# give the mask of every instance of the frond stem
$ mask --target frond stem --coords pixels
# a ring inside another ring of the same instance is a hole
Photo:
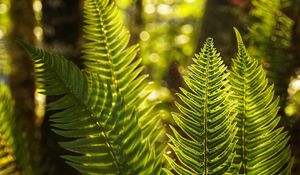
[[[115,71],[114,71],[115,69],[113,63],[112,55],[109,42],[108,43],[107,30],[105,28],[103,20],[101,7],[95,2],[93,2],[95,6],[98,13],[97,13],[100,25],[100,29],[104,34],[105,48],[107,52],[109,66],[110,68],[112,85],[111,85],[115,91],[118,88],[117,85]],[[117,94],[113,94],[114,96]]]
[[[243,96],[244,94],[243,101],[243,109],[242,130],[242,160],[243,160],[242,164],[242,168],[244,172],[242,172],[246,175],[247,175],[247,170],[246,172],[247,166],[247,162],[246,157],[247,159],[246,152],[247,154],[245,146],[247,141],[246,136],[245,130],[246,124],[246,116],[247,110],[246,112],[247,103],[246,105],[247,101],[245,100],[246,98],[246,75],[245,77],[246,71],[246,66],[244,58],[243,60],[243,75],[244,73],[243,80]]]
[[[205,83],[205,94],[204,111],[204,131],[205,135],[204,142],[204,175],[207,175],[208,173],[207,162],[208,164],[207,156],[208,158],[207,154],[208,150],[207,146],[208,138],[207,140],[208,135],[207,130],[208,132],[207,125],[207,118],[208,108],[207,110],[208,104],[208,70],[210,62],[210,60],[208,60],[206,65],[205,76],[206,76]]]

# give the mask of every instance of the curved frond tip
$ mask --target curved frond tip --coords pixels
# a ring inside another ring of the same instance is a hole
[[[280,118],[277,114],[279,107],[278,108],[279,98],[275,97],[273,87],[268,85],[268,80],[262,66],[259,65],[257,60],[250,57],[244,45],[241,37],[237,29],[235,30],[238,46],[238,52],[237,56],[233,61],[233,65],[230,73],[229,80],[232,86],[234,93],[233,99],[237,100],[238,104],[237,108],[238,114],[235,120],[239,129],[237,136],[239,140],[236,147],[237,157],[234,162],[243,162],[239,174],[253,174],[257,175],[274,174],[291,174],[291,151],[288,142],[289,138],[288,133],[278,126]]]

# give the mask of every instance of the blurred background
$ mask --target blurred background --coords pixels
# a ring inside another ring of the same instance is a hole
[[[220,51],[226,65],[230,66],[232,57],[235,57],[236,47],[233,27],[237,27],[243,36],[251,55],[259,60],[267,71],[271,82],[275,85],[276,93],[280,98],[280,114],[282,118],[281,125],[290,131],[293,153],[296,158],[292,174],[300,174],[300,115],[300,0],[294,0],[160,0],[115,0],[117,6],[121,9],[124,20],[131,34],[131,44],[139,43],[140,47],[139,56],[143,58],[146,73],[150,75],[149,80],[153,81],[149,89],[151,93],[148,100],[160,102],[157,108],[166,124],[173,122],[169,111],[176,110],[173,103],[180,88],[185,86],[181,76],[187,75],[187,66],[191,63],[191,59],[202,46],[204,40],[208,37],[214,38],[216,48]],[[45,112],[45,104],[51,99],[36,93],[33,75],[33,68],[29,56],[15,43],[14,38],[21,38],[36,46],[61,55],[74,62],[80,67],[82,67],[80,46],[83,41],[81,28],[83,24],[83,0],[0,0],[0,81],[4,81],[10,86],[16,105],[16,110],[19,114],[18,119],[25,132],[35,138],[37,145],[41,145],[44,153],[52,166],[52,173],[59,175],[76,175],[76,172],[69,168],[59,156],[65,152],[58,146],[57,141],[61,139],[50,130],[48,118],[50,114]]]

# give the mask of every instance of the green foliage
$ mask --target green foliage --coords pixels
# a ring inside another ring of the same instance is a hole
[[[8,56],[5,49],[5,44],[6,44],[5,40],[0,39],[0,81],[2,80],[6,81],[6,77],[9,73],[10,72],[9,68],[10,68],[8,65]]]
[[[283,127],[277,127],[281,117],[277,116],[278,108],[279,98],[274,97],[273,86],[268,86],[268,80],[262,66],[260,66],[257,60],[250,57],[237,30],[235,30],[238,44],[238,52],[237,57],[233,60],[233,64],[229,79],[234,93],[233,98],[238,101],[238,114],[236,118],[238,130],[237,136],[239,140],[236,147],[236,151],[238,155],[235,162],[242,162],[242,167],[239,174],[251,174],[255,175],[276,174],[290,174],[292,165],[290,147],[288,144],[289,138],[288,134]]]
[[[15,150],[16,150],[13,130],[14,124],[15,126],[13,115],[12,106],[13,106],[11,97],[8,88],[2,83],[4,82],[0,82],[0,102],[1,100],[0,107],[0,174],[12,174],[16,172],[17,171],[16,164]]]
[[[128,32],[123,26],[118,11],[113,2],[93,0],[86,0],[85,5],[85,37],[87,41],[83,46],[84,59],[86,67],[84,74],[72,63],[62,58],[34,48],[22,43],[28,52],[32,54],[36,70],[36,77],[42,91],[48,95],[63,95],[60,99],[48,105],[50,110],[63,110],[52,116],[54,131],[62,136],[75,139],[61,144],[64,148],[81,155],[77,156],[69,155],[64,157],[70,165],[83,173],[91,174],[95,173],[106,174],[147,174],[152,173],[159,174],[161,167],[161,159],[156,154],[162,152],[163,146],[157,151],[152,147],[163,130],[154,130],[161,128],[157,120],[158,114],[147,115],[152,111],[153,105],[145,109],[140,107],[147,95],[139,96],[145,87],[144,82],[146,75],[140,75],[143,67],[139,67],[141,60],[134,60],[137,53],[137,45],[125,49],[129,40]]]
[[[112,0],[84,0],[84,7],[85,20],[84,31],[83,58],[85,67],[82,71],[74,64],[64,58],[33,47],[21,41],[19,42],[32,56],[38,88],[40,92],[58,99],[48,104],[48,109],[55,112],[50,118],[54,132],[64,137],[69,141],[58,143],[71,153],[62,156],[68,164],[83,174],[128,174],[135,175],[162,174],[161,170],[163,165],[162,155],[165,148],[165,143],[159,143],[164,131],[158,113],[154,110],[155,104],[145,105],[149,94],[145,92],[147,75],[142,74],[141,58],[136,58],[138,51],[138,45],[128,46],[130,38],[129,33],[123,24],[119,11]],[[280,117],[277,116],[279,99],[274,97],[273,86],[269,86],[266,74],[257,61],[249,56],[238,32],[236,31],[238,43],[238,55],[233,61],[232,71],[228,71],[215,47],[211,38],[207,39],[201,52],[193,58],[194,63],[189,67],[189,76],[184,78],[189,90],[181,88],[182,93],[178,95],[183,103],[176,103],[179,112],[172,115],[177,125],[171,126],[173,134],[168,136],[171,141],[169,145],[176,155],[165,155],[171,169],[163,168],[166,174],[243,174],[255,175],[274,174],[290,174],[292,165],[290,148],[288,144],[289,137],[282,127],[278,127]],[[15,149],[7,134],[0,137],[3,150],[9,150],[3,147],[12,147],[11,150]],[[8,153],[17,158],[13,151],[6,151],[1,158],[3,164],[13,165],[14,159],[7,161]],[[12,132],[7,127],[10,120],[1,118],[1,132]],[[1,111],[9,108],[0,106]]]
[[[33,159],[34,155],[31,154],[30,148],[30,144],[32,140],[28,137],[26,137],[26,134],[21,130],[18,122],[16,122],[16,115],[14,110],[14,103],[9,89],[5,83],[0,80],[0,174],[7,175],[12,175],[20,173],[23,175],[36,175],[40,174],[45,169],[42,167],[37,168],[37,167]]]
[[[163,79],[169,84],[163,86],[168,86],[171,88],[177,88],[182,83],[180,79],[175,82],[172,82],[172,75],[176,72],[183,73],[188,62],[189,58],[193,56],[194,51],[198,49],[196,45],[200,29],[202,17],[205,9],[206,0],[193,0],[189,1],[175,0],[168,1],[162,0],[158,0],[154,1],[143,1],[142,5],[142,22],[140,25],[141,28],[137,34],[140,40],[141,50],[141,57],[143,58],[143,62],[155,82],[161,83]],[[131,17],[129,22],[132,23],[135,17]],[[130,12],[130,8],[126,10]],[[136,26],[133,27],[133,31],[136,27]],[[137,24],[140,21],[136,21]]]
[[[287,6],[290,0],[253,0],[252,3],[254,7],[250,12],[253,19],[250,26],[250,32],[248,36],[249,46],[249,51],[253,57],[260,60],[266,70],[271,83],[275,84],[275,90],[276,94],[281,96],[282,100],[285,100],[287,91],[288,84],[290,79],[291,73],[290,74],[291,60],[292,56],[290,51],[291,43],[292,27],[294,23],[289,17],[284,14],[281,10]]]
[[[145,137],[148,137],[151,141],[154,144],[164,130],[161,125],[159,120],[159,116],[157,112],[153,111],[154,105],[147,106],[146,108],[143,106],[148,95],[142,93],[147,86],[145,80],[147,76],[142,74],[143,68],[144,67],[140,66],[142,59],[136,57],[138,50],[138,45],[127,47],[130,37],[129,32],[124,26],[119,10],[113,1],[105,0],[86,0],[84,3],[85,22],[84,31],[84,36],[86,42],[83,46],[83,57],[86,68],[84,69],[93,72],[97,72],[100,77],[103,81],[105,85],[110,84],[113,94],[120,93],[125,103],[130,108],[129,111],[135,109],[136,111],[136,115],[139,119],[139,122],[145,133]],[[164,148],[163,147],[158,149],[160,150]]]
[[[35,139],[32,132],[26,131],[24,129],[24,124],[19,120],[23,115],[14,109],[16,107],[9,88],[9,68],[8,64],[7,55],[2,47],[2,43],[0,43],[0,107],[0,174],[7,175],[20,173],[23,175],[39,175],[46,171],[46,168],[48,168],[46,160],[43,160],[40,152],[39,145]],[[51,170],[47,169],[49,175],[51,174]],[[45,166],[40,164],[45,163]]]
[[[257,61],[249,56],[239,33],[235,29],[238,43],[238,55],[233,61],[233,65],[229,77],[219,55],[213,47],[212,39],[208,39],[200,53],[193,59],[194,64],[189,67],[189,77],[185,78],[186,83],[190,89],[190,91],[183,89],[179,96],[185,105],[175,103],[181,113],[182,114],[174,113],[173,117],[180,130],[171,126],[174,136],[169,136],[172,142],[170,146],[176,155],[178,161],[174,161],[170,156],[166,156],[173,171],[165,170],[169,175],[175,172],[179,174],[236,174],[239,168],[238,174],[251,174],[255,175],[274,174],[291,174],[292,162],[290,146],[288,144],[289,138],[288,134],[283,127],[277,127],[281,117],[277,116],[279,99],[274,97],[273,86],[269,85],[264,71]],[[228,85],[227,76],[232,86]]]
[[[169,157],[167,158],[173,170],[180,174],[221,174],[228,173],[233,161],[235,154],[234,150],[236,142],[235,135],[237,131],[234,120],[237,113],[234,111],[235,107],[235,103],[230,99],[231,93],[227,78],[229,74],[225,72],[226,68],[223,63],[219,54],[213,46],[213,41],[210,37],[206,41],[200,53],[193,59],[194,63],[189,68],[189,76],[184,79],[190,90],[181,89],[182,94],[179,94],[180,99],[184,102],[185,106],[178,103],[176,105],[182,114],[173,113],[173,118],[184,133],[181,133],[171,126],[174,136],[169,136],[172,142],[170,146],[176,154],[180,163],[177,163]],[[169,170],[165,170],[168,174],[172,174]]]
[[[87,174],[93,174],[97,173],[104,174],[148,174],[152,172],[159,174],[161,166],[160,161],[151,147],[148,139],[144,138],[141,127],[139,127],[138,120],[134,109],[123,101],[122,96],[116,91],[115,97],[110,86],[105,87],[102,83],[99,73],[90,73],[82,72],[72,63],[63,58],[56,56],[22,43],[29,53],[32,54],[35,66],[37,80],[40,84],[43,92],[49,95],[58,95],[63,96],[56,101],[49,104],[49,110],[63,110],[54,114],[51,118],[53,129],[56,133],[72,140],[68,142],[62,142],[60,146],[80,155],[69,155],[63,156],[69,164],[81,172]]]

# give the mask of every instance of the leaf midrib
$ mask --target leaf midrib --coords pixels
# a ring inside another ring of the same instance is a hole
[[[115,71],[114,72],[115,68],[113,62],[111,51],[111,48],[109,43],[108,40],[106,26],[104,25],[101,7],[96,3],[94,1],[92,2],[96,8],[97,12],[98,20],[99,18],[100,28],[101,31],[104,35],[104,39],[105,49],[107,52],[108,63],[110,68],[112,85],[110,86],[112,86],[114,90],[118,89],[117,78]]]
[[[208,70],[210,62],[210,60],[208,60],[206,65],[205,80],[205,95],[204,100],[205,98],[204,107],[204,131],[205,135],[204,144],[204,175],[207,175],[208,173],[208,171],[207,162],[208,164],[207,155],[208,148],[207,143],[208,141],[207,136],[208,138],[207,121],[208,105],[208,85],[209,87],[208,80]],[[210,58],[209,56],[208,58]]]
[[[247,155],[246,146],[247,139],[246,136],[246,123],[247,109],[246,111],[247,103],[247,98],[246,87],[247,89],[246,80],[246,71],[245,71],[247,67],[246,66],[245,59],[243,59],[243,92],[243,113],[242,132],[242,165],[244,172],[245,175],[247,175],[247,166],[246,153]]]

